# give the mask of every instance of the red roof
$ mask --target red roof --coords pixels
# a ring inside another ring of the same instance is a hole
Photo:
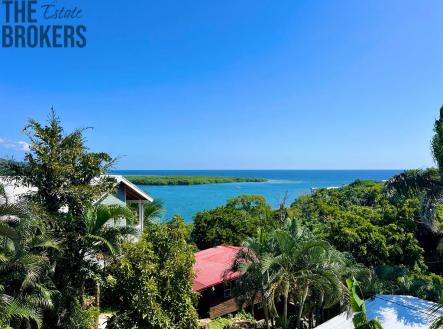
[[[223,282],[225,273],[231,266],[238,252],[242,248],[241,247],[221,245],[216,247],[200,251],[194,254],[195,258],[194,271],[196,275],[193,284],[193,291],[200,291],[219,284]],[[227,279],[232,280],[238,278],[240,274],[239,272],[230,272]]]

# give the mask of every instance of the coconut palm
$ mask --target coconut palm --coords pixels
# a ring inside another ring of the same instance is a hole
[[[152,202],[144,205],[144,227],[146,227],[151,223],[159,222],[162,218],[163,214],[165,210],[163,201],[159,199],[156,199]]]
[[[311,232],[300,226],[297,221],[288,219],[283,228],[275,231],[273,235],[278,253],[270,264],[273,274],[271,278],[271,290],[275,296],[281,295],[283,299],[283,308],[282,323],[284,327],[288,328],[288,304],[290,297],[297,306],[298,310],[297,314],[296,327],[300,327],[304,309],[307,300],[317,298],[320,305],[327,308],[338,303],[347,305],[348,290],[342,281],[348,263],[345,255],[337,251],[328,243],[315,237]]]
[[[40,219],[32,211],[32,205],[19,203],[13,204],[9,203],[3,187],[0,185],[0,328],[11,326],[16,327],[35,325],[40,328],[42,316],[42,311],[52,306],[52,297],[56,293],[49,278],[49,262],[46,251],[58,249],[58,244],[45,229]]]
[[[269,235],[264,230],[259,229],[256,237],[247,238],[242,245],[242,249],[238,252],[230,270],[224,275],[227,275],[232,272],[240,272],[241,276],[237,281],[233,292],[238,296],[238,300],[242,305],[246,304],[251,306],[252,314],[254,314],[254,305],[258,300],[263,307],[265,319],[266,328],[269,328],[270,319],[276,315],[276,311],[269,307],[274,304],[270,302],[270,296],[269,292],[270,280],[269,264],[272,260],[273,256],[273,252],[272,241]]]
[[[116,255],[119,251],[121,243],[129,237],[136,234],[136,229],[129,224],[133,223],[135,218],[133,213],[128,207],[117,205],[98,205],[87,209],[85,217],[86,231],[86,238],[89,242],[89,253],[93,253],[96,257],[108,259]],[[120,225],[122,220],[125,225]]]
[[[86,234],[84,238],[88,241],[89,249],[86,256],[103,261],[103,267],[106,261],[113,258],[120,252],[122,243],[126,240],[134,237],[137,231],[134,227],[130,225],[134,222],[135,218],[134,214],[131,209],[125,206],[115,205],[97,205],[88,209],[85,213]],[[100,288],[101,274],[96,274],[91,276],[95,279],[95,293],[96,307],[100,309],[100,300],[101,290]],[[97,327],[99,318],[97,318],[95,327]]]
[[[283,227],[268,234],[263,231],[258,231],[258,235],[245,241],[232,266],[231,271],[240,271],[242,275],[236,284],[241,288],[237,291],[238,299],[246,299],[251,306],[257,299],[261,301],[265,315],[265,323],[269,328],[269,320],[278,315],[276,304],[281,299],[283,310],[279,320],[284,328],[289,328],[288,311],[289,301],[297,306],[297,315],[296,326],[301,329],[301,321],[304,315],[305,305],[309,304],[311,310],[317,306],[326,308],[339,303],[346,308],[348,304],[348,291],[344,281],[344,276],[354,272],[350,267],[350,261],[348,256],[335,250],[330,244],[317,238],[308,230],[300,226],[297,221],[288,219]],[[361,268],[357,266],[355,271]]]

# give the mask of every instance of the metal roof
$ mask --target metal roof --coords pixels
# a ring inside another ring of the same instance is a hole
[[[241,247],[222,245],[200,251],[194,254],[195,258],[194,271],[196,275],[193,284],[193,291],[200,291],[222,283],[224,279],[231,280],[236,279],[241,274],[238,272],[227,272],[231,266],[237,254]]]
[[[443,311],[434,311],[437,304],[413,296],[397,295],[376,295],[373,299],[367,300],[365,302],[368,319],[371,320],[376,317],[379,319],[384,329],[427,329],[434,318],[443,315]],[[316,327],[316,329],[355,329],[352,321],[352,317],[348,317],[346,313],[343,313]]]

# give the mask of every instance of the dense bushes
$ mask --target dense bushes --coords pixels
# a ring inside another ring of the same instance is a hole
[[[412,268],[416,266],[423,267],[423,251],[416,236],[418,230],[419,212],[417,200],[406,200],[400,204],[393,204],[382,193],[383,184],[379,182],[363,181],[357,181],[347,186],[337,189],[321,189],[310,195],[300,197],[291,206],[291,211],[295,216],[303,219],[304,223],[326,238],[340,250],[352,253],[356,260],[369,266],[373,266],[385,264],[402,264]]]
[[[421,223],[420,214],[421,203],[418,194],[411,194],[406,198],[391,200],[384,192],[384,186],[383,182],[363,181],[356,181],[350,185],[337,189],[321,189],[309,195],[300,197],[291,205],[290,212],[297,217],[302,219],[304,224],[329,241],[339,250],[351,253],[358,262],[374,269],[379,279],[377,290],[392,293],[406,293],[437,300],[443,295],[442,277],[431,273],[427,269],[425,255],[435,255],[436,242],[430,251],[429,244],[426,238],[429,232]]]
[[[248,237],[255,235],[259,227],[266,228],[271,228],[277,226],[277,221],[273,219],[273,214],[271,208],[266,202],[264,196],[248,195],[241,195],[241,196],[230,199],[225,206],[220,207],[210,210],[197,213],[194,219],[194,224],[191,236],[199,249],[205,249],[222,244],[235,245],[239,245]]]
[[[194,262],[193,249],[186,241],[187,230],[181,218],[175,218],[172,222],[165,224],[150,224],[139,242],[129,243],[124,246],[123,256],[109,269],[109,273],[115,280],[114,285],[111,291],[114,302],[113,307],[116,311],[109,324],[109,329],[116,328],[191,329],[197,327],[197,314],[194,308],[197,296],[192,290],[192,280],[194,275],[192,267]]]

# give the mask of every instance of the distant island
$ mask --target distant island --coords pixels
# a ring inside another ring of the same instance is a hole
[[[238,177],[211,176],[125,176],[125,178],[135,184],[140,185],[159,185],[157,186],[166,185],[190,185],[213,184],[225,183],[248,182],[265,182],[268,180],[264,178]]]

